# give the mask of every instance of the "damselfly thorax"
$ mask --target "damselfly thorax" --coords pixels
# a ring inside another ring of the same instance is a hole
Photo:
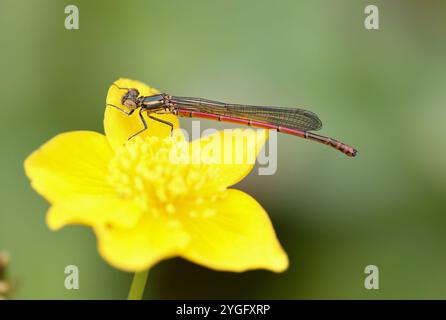
[[[148,128],[147,124],[142,114],[146,112],[149,118],[169,126],[173,131],[173,126],[170,122],[157,118],[155,114],[173,114],[182,117],[193,117],[233,123],[262,128],[271,129],[321,143],[332,147],[351,157],[357,156],[358,151],[350,146],[335,139],[316,134],[311,132],[322,128],[322,122],[316,114],[310,111],[296,108],[247,105],[235,104],[231,104],[199,98],[174,96],[164,93],[157,94],[149,96],[140,96],[139,91],[134,88],[122,88],[114,84],[119,90],[125,90],[121,98],[121,104],[128,108],[129,112],[118,106],[110,104],[106,105],[116,108],[127,115],[130,115],[139,109],[139,115],[143,128],[128,138],[131,139]]]

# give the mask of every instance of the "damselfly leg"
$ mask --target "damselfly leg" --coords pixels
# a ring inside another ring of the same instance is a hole
[[[165,120],[157,118],[149,114],[148,117],[151,119],[167,125],[170,126],[170,134],[172,137],[173,129],[173,124]]]
[[[144,128],[139,131],[131,136],[131,137],[127,139],[129,140],[133,138],[138,135],[149,128],[148,127],[146,120],[144,119],[143,112],[147,110],[145,110],[141,108],[139,112],[139,116],[143,124]],[[173,124],[165,120],[157,118],[149,114],[148,117],[153,120],[169,126],[170,128],[170,134],[172,137],[173,129]]]
[[[115,108],[117,109],[128,116],[132,115],[135,110],[135,109],[130,110],[132,111],[126,111],[123,109],[115,105],[111,104],[106,104],[106,106],[110,106]]]
[[[144,118],[143,113],[141,113],[145,110],[141,108],[139,111],[139,116],[141,120],[141,121],[143,124],[144,128],[139,131],[128,138],[128,140],[130,140],[144,131],[148,128],[148,126],[145,119]]]

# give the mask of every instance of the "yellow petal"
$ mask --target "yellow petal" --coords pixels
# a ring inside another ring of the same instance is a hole
[[[134,272],[146,270],[161,260],[170,257],[175,256],[180,249],[187,245],[189,241],[189,237],[184,231],[179,221],[170,219],[161,215],[155,216],[149,213],[144,213],[141,219],[134,228],[104,228],[106,227],[95,228],[95,232],[98,239],[98,249],[102,257],[113,266],[124,271]]]
[[[137,205],[130,201],[123,200],[112,196],[77,196],[57,203],[50,208],[47,217],[47,223],[51,230],[56,230],[68,224],[80,224],[95,227],[120,227],[127,228],[134,227],[141,215],[141,210]]]
[[[107,138],[114,149],[119,147],[126,143],[131,136],[144,128],[142,121],[139,117],[138,110],[134,112],[130,117],[113,107],[108,106],[105,108],[104,121],[104,128]],[[123,109],[129,111],[128,107],[121,105],[121,97],[128,91],[117,88],[135,88],[139,90],[140,95],[147,96],[159,93],[157,90],[137,81],[122,78],[114,82],[118,86],[111,85],[108,91],[106,100],[106,104],[111,104]],[[148,125],[148,129],[139,134],[140,137],[151,136],[155,135],[161,137],[166,137],[170,135],[170,126],[148,118],[145,111],[144,116]],[[155,117],[169,122],[173,124],[174,128],[178,128],[179,124],[177,117],[170,114],[154,114]]]
[[[239,129],[227,130],[219,131],[200,139],[191,142],[190,147],[192,163],[201,163],[211,168],[215,172],[216,179],[208,181],[209,185],[216,186],[221,189],[232,186],[240,181],[249,174],[255,164],[256,159],[258,154],[264,145],[268,137],[268,131],[264,130]],[[214,189],[210,186],[209,189]]]
[[[234,189],[228,189],[226,199],[216,203],[205,211],[195,213],[195,219],[186,213],[189,218],[183,220],[185,228],[191,236],[190,244],[182,251],[181,256],[194,262],[216,270],[240,272],[250,269],[266,269],[278,272],[286,270],[288,266],[288,259],[277,238],[275,232],[267,214],[257,201],[245,193]]]
[[[108,164],[113,155],[112,151],[104,135],[95,132],[85,131],[74,131],[66,133],[59,134],[30,155],[25,161],[25,171],[34,189],[52,203],[77,195],[111,194],[115,191],[107,184]]]

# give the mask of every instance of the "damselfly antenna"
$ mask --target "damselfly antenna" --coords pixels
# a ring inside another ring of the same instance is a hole
[[[129,88],[121,87],[116,84],[117,83],[112,83],[112,85],[113,85],[119,89],[120,90],[129,90]]]

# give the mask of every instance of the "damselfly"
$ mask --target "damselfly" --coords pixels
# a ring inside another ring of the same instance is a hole
[[[134,88],[122,88],[114,84],[119,90],[126,90],[121,97],[121,104],[127,107],[129,112],[116,105],[108,104],[106,105],[116,108],[127,115],[131,115],[138,109],[143,128],[130,137],[129,140],[147,129],[147,124],[142,114],[146,112],[149,118],[169,126],[173,131],[173,125],[165,120],[157,118],[154,114],[173,114],[182,117],[194,117],[246,125],[260,128],[271,129],[321,143],[332,147],[351,157],[357,156],[358,151],[350,146],[335,139],[320,135],[315,134],[311,132],[322,128],[322,124],[317,115],[312,112],[297,108],[279,107],[257,106],[251,105],[231,104],[199,98],[174,96],[164,93],[157,94],[149,96],[141,96],[138,90]]]

